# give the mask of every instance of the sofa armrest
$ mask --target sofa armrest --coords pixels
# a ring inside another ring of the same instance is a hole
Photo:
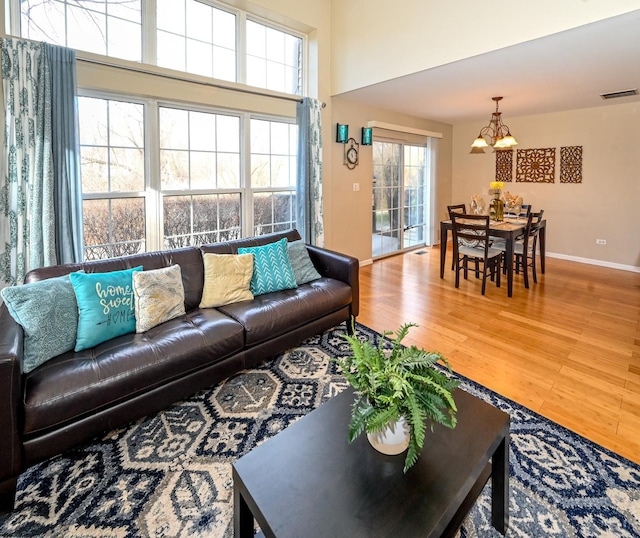
[[[19,410],[21,399],[21,359],[23,352],[23,329],[15,321],[8,312],[6,305],[0,304],[0,498],[3,502],[14,493],[15,483],[18,475],[22,470],[22,446],[18,428]]]
[[[322,276],[336,279],[346,283],[352,288],[352,294],[351,315],[355,318],[359,312],[359,260],[351,256],[315,246],[307,245],[310,258],[316,269]]]

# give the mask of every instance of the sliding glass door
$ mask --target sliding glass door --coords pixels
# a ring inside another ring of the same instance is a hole
[[[372,254],[374,258],[391,254],[410,248],[426,244],[426,236],[428,181],[429,173],[427,147],[391,141],[374,140],[373,149],[373,173],[372,244]]]

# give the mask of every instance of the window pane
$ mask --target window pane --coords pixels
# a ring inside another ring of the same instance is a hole
[[[83,206],[84,242],[85,246],[84,253],[85,260],[103,259],[113,257],[139,253],[145,251],[145,208],[144,199],[139,198],[123,199],[85,200]]]
[[[235,51],[236,47],[236,17],[234,14],[226,12],[222,10],[214,9],[213,12],[213,44]]]
[[[216,47],[213,50],[213,74],[214,78],[230,81],[236,81],[235,51],[224,48]]]
[[[186,27],[187,35],[194,39],[207,42],[211,44],[213,40],[212,29],[212,8],[194,0],[187,0],[186,9]]]
[[[141,19],[141,0],[108,0],[107,5],[107,14],[113,17],[116,17],[130,21],[140,23]]]
[[[163,202],[165,248],[177,248],[191,245],[191,196],[165,196]]]
[[[217,150],[223,152],[234,152],[239,153],[239,117],[218,115],[216,118],[217,124]]]
[[[184,35],[185,29],[185,14],[186,16],[185,0],[156,0],[157,8],[157,28],[170,31]]]
[[[187,60],[186,71],[197,74],[210,77],[212,77],[213,45],[190,39],[187,39]]]
[[[189,189],[189,155],[187,151],[179,151],[161,150],[160,154],[161,164],[161,186],[162,190],[184,190]]]
[[[111,192],[121,192],[144,191],[144,153],[142,149],[112,148],[110,154],[110,168]]]
[[[251,184],[253,188],[268,187],[271,185],[270,179],[270,172],[271,168],[270,157],[267,155],[258,155],[252,154],[251,159]]]
[[[142,148],[144,144],[143,109],[141,105],[137,104],[118,101],[109,101],[109,142],[111,146],[116,146]]]
[[[207,152],[192,152],[190,165],[191,189],[212,189],[216,187],[216,154]]]
[[[239,154],[235,154],[219,153],[217,160],[217,187],[227,189],[240,187],[240,158]]]
[[[141,24],[128,21],[112,17],[107,17],[108,31],[107,55],[111,56],[126,59],[133,61],[140,61],[142,57],[142,40]],[[123,36],[128,36],[124,40]]]
[[[68,5],[67,10],[67,46],[73,48],[101,54],[106,54],[106,15],[91,11]]]
[[[215,115],[208,113],[189,112],[189,145],[192,150],[216,151],[216,128]]]
[[[188,136],[189,130],[189,115],[188,111],[162,107],[159,110],[160,132],[160,147],[170,149],[188,149],[189,145],[189,140]]]
[[[102,145],[105,146],[108,144],[108,128],[107,111],[108,107],[107,100],[84,97],[78,97],[79,115],[79,126],[80,144]]]
[[[270,122],[271,130],[271,135],[270,139],[271,143],[271,154],[287,155],[289,151],[289,124],[277,122]]]
[[[108,151],[106,147],[81,147],[81,162],[82,184],[82,189],[84,193],[91,193],[108,192],[109,188],[108,177]]]
[[[158,31],[157,38],[157,65],[181,71],[185,71],[186,61],[186,43],[184,37],[162,31]]]

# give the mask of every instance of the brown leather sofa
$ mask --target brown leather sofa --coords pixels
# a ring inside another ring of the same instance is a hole
[[[257,296],[252,300],[210,309],[199,309],[204,280],[202,252],[237,253],[238,247],[264,245],[286,236],[290,242],[301,238],[296,230],[204,246],[148,253],[106,260],[38,269],[27,274],[26,283],[67,274],[82,269],[86,272],[102,272],[126,269],[141,265],[147,270],[180,264],[185,294],[185,315],[161,324],[145,333],[123,335],[81,352],[70,351],[52,359],[27,374],[20,373],[23,338],[22,328],[10,316],[5,305],[0,306],[0,511],[13,509],[18,475],[27,467],[64,451],[101,433],[162,409],[245,368],[250,367],[358,314],[359,298],[357,259],[321,248],[307,246],[311,260],[322,278],[292,289]]]

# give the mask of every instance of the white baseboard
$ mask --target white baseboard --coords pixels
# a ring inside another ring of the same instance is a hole
[[[566,260],[581,263],[628,271],[633,272],[640,273],[640,267],[609,262],[599,260],[566,255],[562,254],[546,252],[546,257]]]
[[[361,261],[360,260],[359,265],[360,267],[370,265],[374,262],[373,261],[372,259],[369,259]]]

